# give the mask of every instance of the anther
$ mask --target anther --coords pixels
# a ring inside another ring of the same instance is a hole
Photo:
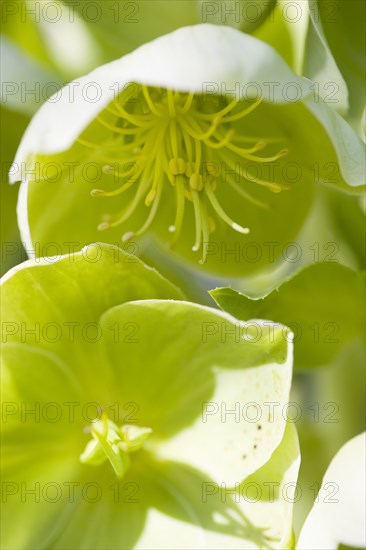
[[[196,173],[194,173],[190,176],[189,183],[190,187],[195,190],[200,191],[203,189],[203,180],[201,175]]]
[[[105,191],[101,189],[95,189],[91,190],[90,194],[92,197],[103,196],[105,193]]]
[[[113,109],[107,107],[118,120],[112,124],[112,119],[97,118],[105,127],[112,129],[114,139],[117,133],[122,134],[122,139],[93,143],[79,138],[77,142],[90,148],[99,155],[103,174],[113,175],[115,180],[120,182],[120,187],[111,190],[93,189],[90,193],[92,197],[108,197],[120,195],[131,188],[134,193],[130,202],[115,218],[104,216],[98,227],[99,232],[119,226],[135,212],[136,208],[145,204],[150,210],[145,222],[138,230],[126,232],[121,238],[123,242],[138,237],[149,228],[155,218],[167,184],[173,185],[175,200],[175,218],[167,230],[172,233],[171,244],[177,242],[183,227],[185,209],[193,206],[195,219],[195,239],[193,250],[202,249],[201,263],[205,263],[207,252],[203,246],[213,231],[219,218],[237,232],[247,234],[250,229],[237,224],[223,209],[215,192],[217,186],[225,193],[224,184],[219,172],[219,162],[225,162],[241,179],[264,186],[275,194],[289,187],[283,183],[269,182],[251,175],[246,164],[238,170],[236,159],[264,163],[272,162],[288,154],[288,148],[262,156],[255,154],[277,140],[243,135],[243,128],[235,128],[234,123],[242,119],[258,107],[262,100],[243,102],[239,98],[229,102],[224,96],[215,104],[213,100],[202,110],[200,97],[192,93],[187,94],[145,86],[139,86],[139,94],[143,101],[137,109],[127,103],[127,96],[121,94],[118,100],[113,103]],[[240,195],[257,206],[268,208],[269,206],[248,194],[245,187],[229,177],[227,183]],[[132,161],[132,168],[118,170],[120,161]],[[107,151],[115,151],[117,156],[109,155]],[[207,167],[203,178],[201,166]],[[208,209],[213,211],[210,218]]]
[[[146,206],[150,206],[154,200],[156,196],[156,191],[157,190],[154,189],[150,190],[145,199],[145,204]]]
[[[99,231],[103,231],[108,229],[110,228],[110,224],[107,222],[104,222],[100,223],[97,227],[97,228]]]
[[[122,237],[122,239],[121,237],[122,242],[127,242],[133,238],[134,236],[134,232],[129,231],[131,232],[126,232]]]
[[[185,172],[184,172],[187,177],[190,178],[195,171],[195,165],[191,162],[187,162],[185,168]]]
[[[186,163],[184,159],[180,157],[178,158],[174,158],[169,161],[169,171],[174,175],[184,174],[186,169]]]
[[[107,174],[113,174],[114,170],[113,166],[109,165],[105,165],[102,167],[102,171]]]

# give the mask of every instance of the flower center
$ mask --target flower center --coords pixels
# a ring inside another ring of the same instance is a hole
[[[245,181],[263,186],[275,193],[288,188],[285,184],[262,180],[251,173],[244,163],[270,163],[286,155],[289,150],[283,149],[267,156],[256,154],[277,140],[243,136],[235,131],[234,125],[257,108],[262,100],[249,103],[211,95],[206,96],[138,85],[134,85],[136,93],[133,99],[127,90],[121,93],[97,119],[99,123],[112,132],[117,144],[94,144],[79,137],[78,142],[100,153],[107,163],[103,167],[104,172],[118,177],[122,184],[115,190],[94,189],[91,193],[93,197],[112,197],[123,193],[133,186],[136,192],[129,205],[113,219],[110,215],[98,226],[98,230],[106,230],[119,225],[128,220],[142,201],[150,209],[146,220],[138,230],[125,232],[121,238],[124,242],[142,234],[150,227],[157,213],[165,185],[171,185],[175,190],[175,217],[168,229],[173,235],[172,244],[177,241],[181,232],[187,203],[192,204],[195,221],[195,240],[192,250],[197,251],[203,247],[202,264],[205,260],[205,248],[201,244],[208,242],[210,233],[215,230],[217,218],[239,233],[249,234],[249,228],[236,223],[222,208],[215,192],[218,184],[226,183],[245,199],[263,208],[268,208],[268,204],[259,201],[244,189]],[[223,183],[219,178],[219,164],[225,164],[228,170]],[[125,161],[127,168],[117,172],[114,165],[121,160]]]
[[[92,438],[87,444],[85,449],[80,456],[80,461],[86,464],[99,465],[109,460],[115,473],[118,478],[123,478],[130,465],[130,454],[141,449],[146,439],[153,431],[149,428],[136,426],[136,425],[125,424],[119,427],[113,422],[109,420],[106,414],[102,412],[102,418],[87,428],[87,431],[91,433]]]

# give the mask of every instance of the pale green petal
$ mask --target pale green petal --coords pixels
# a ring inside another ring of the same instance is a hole
[[[102,330],[102,338],[92,346],[78,336],[69,346],[49,343],[45,337],[31,344],[16,332],[4,346],[3,392],[6,403],[31,407],[37,401],[41,411],[40,422],[22,422],[18,411],[9,410],[8,434],[3,452],[4,478],[16,492],[10,495],[4,514],[10,527],[4,534],[4,546],[13,549],[74,549],[135,547],[142,532],[147,510],[150,518],[156,514],[152,509],[176,519],[187,528],[179,541],[191,540],[191,549],[196,547],[196,523],[206,532],[209,548],[226,547],[233,528],[237,534],[234,548],[239,546],[241,536],[253,541],[262,540],[267,528],[282,540],[289,540],[289,515],[276,502],[275,523],[270,525],[258,511],[249,518],[234,503],[229,506],[232,512],[223,511],[219,493],[209,509],[202,502],[202,482],[235,485],[268,461],[281,443],[286,426],[286,414],[267,413],[260,426],[251,422],[200,421],[203,403],[211,400],[226,401],[231,408],[234,400],[261,402],[279,400],[278,408],[287,402],[291,378],[291,345],[277,328],[257,339],[257,330],[264,327],[260,321],[247,329],[247,337],[237,336],[237,330],[243,328],[236,320],[216,310],[178,301],[148,300],[115,305],[117,299],[123,301],[130,294],[181,296],[179,292],[156,273],[138,262],[128,267],[118,263],[112,264],[114,249],[101,244],[102,258],[93,262],[99,246],[93,245],[87,249],[89,262],[80,254],[60,259],[45,258],[39,264],[30,261],[14,270],[3,281],[5,320],[14,319],[14,325],[61,321],[69,317],[82,321],[96,318]],[[99,460],[83,465],[78,461],[89,439],[87,419],[79,410],[71,421],[65,404],[70,402],[79,405],[94,402],[110,415],[124,413],[122,418],[112,420],[153,428],[143,450],[131,454],[131,467],[119,482],[110,464]],[[40,492],[41,506],[29,496],[22,503],[21,483],[30,489],[36,483]],[[57,424],[44,415],[49,402],[61,407],[62,417]],[[15,531],[13,520],[25,514],[29,523],[21,532]],[[178,442],[175,452],[168,449],[167,440],[170,435]],[[222,519],[211,516],[216,507],[229,524],[222,526]],[[56,490],[57,506],[46,492]],[[83,493],[88,486],[92,496],[97,491],[96,502],[90,502],[90,492]],[[187,444],[178,443],[179,430]],[[289,466],[297,460],[288,452]],[[226,341],[226,330],[234,331]]]
[[[352,187],[365,186],[365,175],[366,171],[365,160],[364,147],[361,141],[357,139],[354,132],[349,124],[328,107],[318,97],[318,101],[314,101],[310,98],[306,98],[305,103],[309,109],[321,123],[328,135],[333,145],[336,152],[341,172],[345,181]]]
[[[296,433],[292,425],[288,425],[283,439],[268,462],[255,474],[242,483],[235,493],[227,485],[213,482],[206,474],[189,468],[183,464],[171,462],[163,462],[154,464],[159,474],[155,476],[154,505],[148,512],[144,530],[136,545],[138,549],[213,549],[234,549],[266,547],[283,549],[291,547],[291,526],[293,497],[289,488],[296,483],[299,460],[299,452]],[[284,499],[284,487],[289,491]]]
[[[316,82],[317,90],[320,96],[326,100],[329,99],[329,105],[342,114],[346,114],[349,106],[347,86],[327,41],[322,24],[321,9],[321,3],[316,0],[309,0],[309,15],[310,21],[306,41],[306,45],[303,71],[304,75]],[[325,20],[331,20],[333,26],[338,22],[337,9],[336,2],[328,6],[327,13],[325,13]],[[350,34],[347,34],[348,41]]]
[[[148,267],[136,258],[111,245],[95,243],[74,254],[39,260],[30,260],[13,269],[4,276],[2,286],[3,342],[36,343],[44,348],[50,349],[74,364],[87,368],[84,346],[93,358],[93,350],[102,336],[98,320],[103,311],[130,299],[151,298],[181,298],[180,291],[154,270]]]
[[[22,460],[17,462],[2,475],[2,527],[1,531],[2,547],[11,550],[25,549],[30,550],[36,549],[45,550],[51,548],[50,544],[70,518],[70,508],[68,492],[71,483],[78,483],[79,476],[78,467],[74,459],[62,452],[61,446],[57,458],[52,460],[46,454],[42,456],[38,453],[32,452],[28,449]]]
[[[274,519],[275,513],[279,532],[283,529],[284,534],[281,541],[290,543],[293,539],[292,528],[292,522],[293,504],[298,501],[298,495],[296,487],[298,472],[300,464],[300,451],[298,438],[294,423],[287,423],[283,439],[267,463],[242,482],[240,492],[246,494],[247,500],[251,499],[261,501],[263,508],[259,513],[267,513],[270,517]],[[246,506],[249,514],[250,512],[250,502]]]
[[[46,548],[54,550],[73,550],[77,549],[88,550],[92,548],[96,550],[114,550],[134,548],[137,540],[143,530],[147,509],[151,502],[151,484],[149,478],[145,478],[144,472],[133,466],[122,480],[117,480],[113,472],[106,470],[104,465],[98,468],[92,466],[88,469],[83,465],[84,470],[79,472],[77,479],[79,484],[75,489],[75,501],[66,505],[64,511],[64,522],[62,527]]]
[[[362,136],[362,115],[365,105],[364,31],[365,3],[357,0],[350,0],[346,2],[336,0],[329,4],[319,1],[309,0],[312,26],[309,31],[305,61],[305,75],[320,82],[320,93],[325,99],[329,99],[332,106],[336,109],[342,106],[346,84],[348,91],[349,109],[345,117]]]
[[[79,461],[79,456],[89,436],[84,432],[89,414],[93,415],[94,409],[85,409],[94,398],[87,390],[87,381],[78,380],[69,364],[63,362],[49,350],[44,350],[40,346],[15,343],[9,343],[2,346],[2,382],[3,440],[1,457],[3,498],[2,511],[3,528],[2,533],[3,547],[15,550],[37,548],[47,550],[52,548],[73,550],[77,548],[121,548],[121,540],[129,549],[142,529],[145,511],[144,504],[135,505],[131,495],[139,490],[135,480],[136,472],[132,468],[120,483],[110,467],[82,465]],[[15,528],[21,523],[22,529]],[[136,477],[141,480],[141,473]],[[98,378],[93,383],[98,384]]]
[[[64,510],[67,505],[67,487],[62,483],[74,480],[80,467],[77,459],[78,443],[78,430],[83,428],[78,421],[71,423],[62,404],[66,402],[77,402],[80,397],[72,372],[67,365],[57,358],[52,352],[36,346],[14,343],[2,344],[2,446],[1,453],[2,475],[2,547],[17,550],[21,548],[47,548],[47,541],[52,534],[60,528],[64,520]],[[23,525],[20,530],[15,525]]]
[[[106,335],[104,342],[106,356],[115,373],[117,384],[120,388],[120,402],[135,404],[134,422],[153,428],[146,447],[154,450],[164,459],[182,461],[207,473],[211,479],[233,485],[249,475],[267,461],[282,439],[286,422],[285,406],[288,400],[291,381],[292,347],[284,336],[284,326],[277,327],[257,321],[247,325],[241,324],[234,318],[211,309],[183,302],[151,301],[140,301],[119,306],[106,313],[101,320],[101,326],[132,324],[130,337],[116,341],[111,333],[104,331]]]
[[[364,524],[366,512],[365,493],[364,488],[366,484],[365,473],[365,432],[348,441],[339,451],[331,462],[324,476],[317,500],[305,523],[297,545],[297,550],[316,550],[320,547],[329,550],[337,550],[340,544],[346,545],[351,547],[364,548],[366,544]],[[330,496],[329,487],[333,490]]]
[[[142,472],[132,468],[121,482],[103,466],[99,467],[75,464],[75,458],[63,454],[61,445],[57,461],[41,458],[28,452],[23,462],[19,463],[3,477],[2,536],[2,547],[13,550],[54,549],[60,550],[91,549],[102,550],[109,549],[132,548],[143,529],[147,506],[151,506],[151,489]],[[36,494],[25,494],[33,489]],[[22,529],[18,529],[17,525],[22,525]],[[63,450],[67,446],[63,443]]]

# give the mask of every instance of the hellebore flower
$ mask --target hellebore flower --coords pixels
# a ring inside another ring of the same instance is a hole
[[[347,442],[338,452],[331,462],[324,476],[321,488],[313,507],[304,524],[297,546],[297,550],[316,550],[320,548],[327,550],[336,550],[340,548],[366,548],[366,537],[364,523],[366,513],[365,490],[366,481],[365,476],[365,462],[366,436],[365,432]]]
[[[3,466],[3,546],[10,549],[141,548],[286,548],[292,543],[291,524],[293,493],[299,462],[295,429],[285,419],[291,381],[292,345],[284,335],[284,326],[257,321],[247,325],[220,311],[180,300],[180,292],[151,269],[111,245],[90,245],[79,253],[56,259],[31,260],[11,271],[3,281],[3,361],[2,378],[4,423]]]
[[[165,262],[214,277],[242,277],[271,271],[283,262],[282,247],[299,236],[313,204],[314,182],[326,182],[332,167],[332,182],[350,191],[363,183],[364,173],[358,162],[362,155],[361,143],[350,127],[313,92],[313,82],[294,74],[270,46],[233,28],[208,25],[199,25],[180,29],[141,47],[131,54],[101,67],[67,86],[42,106],[25,133],[10,173],[11,182],[22,180],[18,210],[20,229],[28,251],[44,256],[48,243],[56,243],[64,253],[69,252],[70,241],[79,247],[100,239],[101,230],[105,241],[115,244],[134,240],[130,249],[159,264],[157,246]]]

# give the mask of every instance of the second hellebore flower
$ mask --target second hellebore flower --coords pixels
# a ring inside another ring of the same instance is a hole
[[[292,346],[282,325],[259,321],[245,324],[220,311],[183,301],[180,292],[153,270],[110,245],[91,245],[75,255],[26,263],[9,272],[3,283],[3,355],[2,384],[4,412],[2,456],[3,513],[2,546],[11,549],[51,549],[192,548],[288,548],[291,543],[291,515],[299,460],[296,432],[286,419],[292,369]]]
[[[281,263],[283,246],[299,236],[312,206],[315,184],[327,183],[332,168],[332,185],[351,189],[363,184],[363,170],[358,164],[361,148],[360,142],[346,122],[313,93],[313,82],[295,75],[269,45],[231,28],[200,25],[180,29],[141,47],[131,54],[101,67],[65,87],[41,107],[26,132],[11,170],[11,181],[22,180],[18,213],[23,238],[29,250],[35,249],[36,256],[47,255],[47,243],[57,243],[63,252],[69,252],[69,242],[79,247],[101,238],[111,243],[134,241],[128,250],[142,253],[158,264],[150,237],[155,236],[163,258],[216,277],[241,277],[270,270]]]

